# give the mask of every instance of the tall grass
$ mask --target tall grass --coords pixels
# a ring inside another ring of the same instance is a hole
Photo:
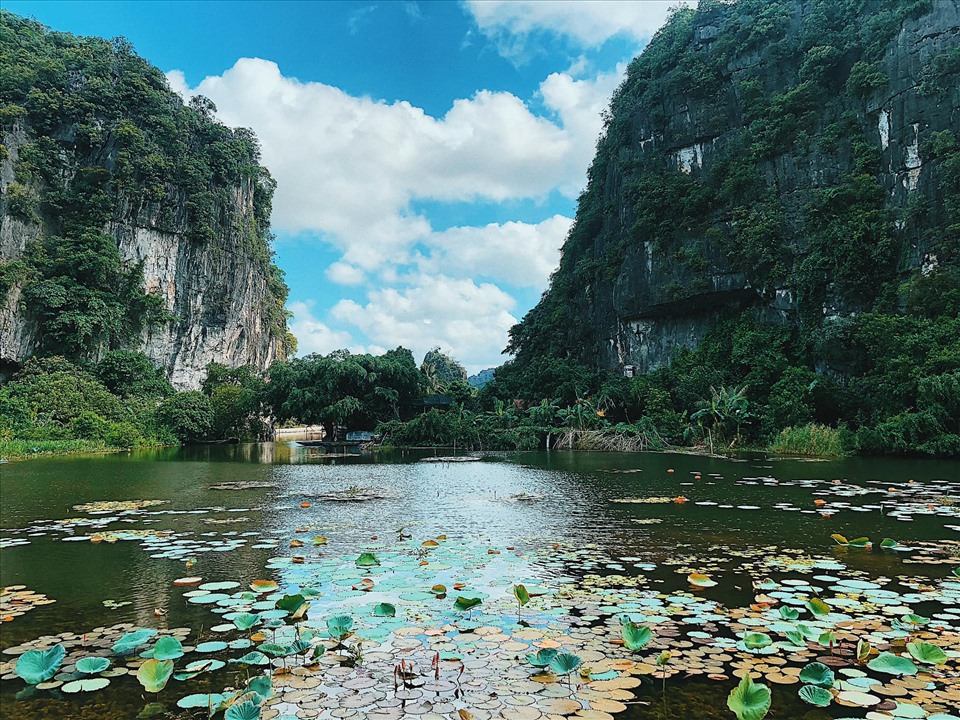
[[[102,452],[117,448],[110,448],[102,441],[78,439],[52,440],[28,440],[14,439],[10,440],[0,440],[0,458],[15,459],[43,455],[53,455],[89,452]]]
[[[845,453],[841,431],[821,424],[811,423],[798,427],[789,427],[782,430],[770,445],[768,450],[775,453],[806,456],[841,456]]]

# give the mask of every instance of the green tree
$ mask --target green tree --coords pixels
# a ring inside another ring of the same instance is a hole
[[[214,410],[209,398],[201,392],[197,391],[178,392],[162,401],[157,410],[158,419],[182,441],[186,442],[206,439],[210,435],[214,421]]]

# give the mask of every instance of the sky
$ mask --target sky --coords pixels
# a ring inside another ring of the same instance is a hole
[[[435,346],[461,361],[471,373],[503,363],[509,328],[536,304],[559,260],[559,250],[570,227],[602,127],[601,117],[629,62],[663,23],[677,0],[510,0],[334,2],[281,1],[4,1],[4,8],[65,32],[130,39],[138,53],[165,72],[172,88],[186,98],[198,93],[212,99],[224,124],[252,128],[261,141],[263,161],[278,182],[272,217],[276,258],[290,286],[290,330],[298,337],[300,355],[338,350],[379,353],[401,345],[411,349],[418,361]]]

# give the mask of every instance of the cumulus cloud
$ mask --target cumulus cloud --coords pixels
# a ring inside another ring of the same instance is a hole
[[[298,355],[305,355],[314,353],[325,354],[337,349],[346,348],[356,352],[364,351],[354,340],[350,333],[333,329],[313,316],[313,303],[291,302],[287,308],[294,314],[289,323],[289,329],[298,339]]]
[[[549,276],[559,262],[560,248],[572,224],[571,219],[561,215],[556,215],[537,224],[517,222],[495,223],[480,227],[455,227],[432,235],[424,241],[431,253],[419,260],[420,269],[430,272],[442,272],[456,276],[485,277],[514,286],[542,289],[546,286]]]
[[[604,0],[579,1],[563,0],[467,0],[465,5],[481,32],[495,40],[505,55],[514,56],[520,51],[525,36],[544,31],[552,32],[566,37],[581,47],[599,46],[609,38],[620,35],[640,40],[651,37],[665,22],[671,8],[679,4],[677,0],[646,0],[642,1]]]
[[[511,296],[492,283],[476,284],[472,279],[456,279],[444,276],[421,275],[405,288],[386,288],[370,292],[366,304],[362,305],[352,300],[342,300],[331,310],[331,318],[356,327],[385,347],[403,346],[411,349],[418,359],[430,348],[439,345],[447,349],[472,373],[491,365],[491,348],[502,348],[509,328],[518,321],[511,312],[516,304]]]
[[[555,192],[573,200],[581,191],[602,125],[601,113],[622,76],[624,67],[586,79],[568,72],[552,74],[540,84],[537,98],[522,99],[510,93],[481,90],[468,98],[455,99],[444,115],[434,117],[412,103],[353,96],[334,86],[285,76],[274,61],[244,57],[221,75],[208,77],[192,88],[177,69],[166,74],[172,88],[186,98],[199,93],[213,100],[223,123],[252,128],[260,140],[264,161],[278,182],[271,223],[282,233],[308,233],[338,250],[340,257],[325,270],[326,277],[336,285],[369,287],[365,303],[345,301],[322,313],[305,303],[292,303],[291,331],[300,339],[301,353],[327,352],[338,347],[377,349],[404,344],[422,352],[437,344],[450,348],[466,366],[487,367],[496,362],[514,318],[515,301],[501,286],[472,280],[477,277],[515,287],[544,289],[572,220],[558,215],[533,223],[511,222],[435,231],[425,210],[414,210],[414,203],[544,200]]]

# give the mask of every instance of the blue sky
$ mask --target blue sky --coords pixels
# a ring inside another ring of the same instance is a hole
[[[403,344],[419,358],[436,345],[460,359],[471,372],[502,363],[508,328],[535,304],[557,262],[602,125],[600,117],[627,64],[666,18],[670,2],[512,0],[473,2],[257,2],[99,1],[74,2],[5,0],[4,7],[66,32],[130,39],[137,51],[167,74],[173,88],[186,97],[197,92],[213,99],[224,123],[252,128],[261,140],[264,162],[278,182],[273,215],[276,258],[290,285],[291,330],[299,337],[301,354],[341,348],[377,352]]]

